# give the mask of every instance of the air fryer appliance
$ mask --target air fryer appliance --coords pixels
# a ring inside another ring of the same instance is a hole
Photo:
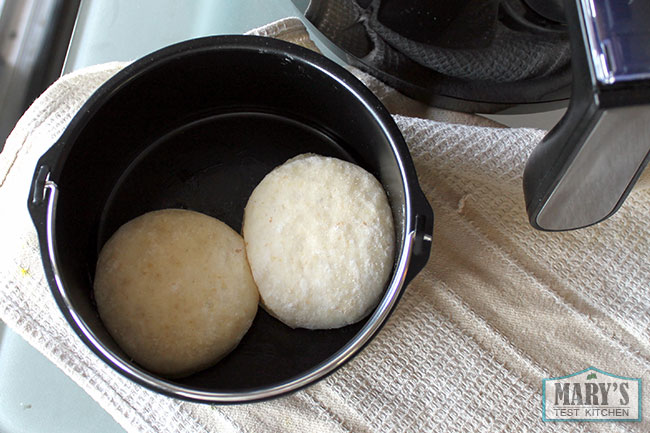
[[[612,215],[621,205],[650,158],[650,1],[639,0],[311,0],[305,15],[323,34],[342,50],[348,62],[374,75],[405,94],[434,106],[468,112],[495,113],[507,108],[521,112],[534,112],[569,105],[565,115],[536,148],[528,159],[524,174],[524,192],[530,223],[541,230],[569,230],[592,225]]]

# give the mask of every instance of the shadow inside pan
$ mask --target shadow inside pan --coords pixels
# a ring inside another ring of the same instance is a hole
[[[184,385],[212,390],[219,389],[225,391],[241,391],[275,384],[303,374],[331,356],[353,338],[362,327],[366,320],[339,329],[327,330],[292,329],[271,316],[260,307],[252,326],[235,350],[213,367],[176,381]]]
[[[98,246],[102,246],[111,235],[124,223],[148,211],[170,208],[183,208],[205,213],[223,221],[236,231],[240,233],[244,208],[252,191],[267,173],[290,158],[300,154],[310,152],[339,158],[362,165],[333,138],[314,127],[278,114],[248,111],[214,115],[182,126],[162,136],[145,149],[128,167],[117,182],[106,203],[100,221],[98,233]]]
[[[96,257],[100,248],[121,225],[145,212],[168,208],[180,208],[194,210],[220,219],[239,233],[245,206],[252,191],[267,173],[293,156],[308,152],[340,158],[363,166],[362,162],[355,159],[337,139],[310,125],[278,114],[248,110],[211,115],[173,129],[156,140],[135,158],[116,183],[104,207],[97,232]],[[365,321],[336,330],[313,331],[289,328],[260,308],[252,326],[238,347],[230,354],[213,367],[175,382],[199,388],[238,391],[272,385],[301,374],[330,357],[354,337]]]

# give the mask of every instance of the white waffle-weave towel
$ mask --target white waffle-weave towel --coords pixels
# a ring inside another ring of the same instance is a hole
[[[433,254],[425,270],[410,284],[393,316],[373,342],[355,359],[330,377],[304,390],[269,402],[232,406],[210,406],[171,399],[135,385],[104,365],[72,332],[55,305],[43,274],[35,231],[25,206],[36,161],[56,140],[78,109],[94,90],[125,64],[99,65],[62,77],[31,106],[13,131],[0,158],[0,318],[68,374],[130,432],[441,432],[650,431],[650,422],[606,423],[551,423],[542,421],[542,378],[563,376],[591,366],[619,375],[643,379],[643,413],[650,413],[650,189],[645,175],[617,215],[594,227],[568,233],[542,233],[527,225],[521,183],[524,162],[545,131],[503,128],[479,117],[427,108],[402,96],[367,75],[354,71],[389,107],[410,148],[422,186],[436,213]],[[252,32],[280,38],[316,49],[299,19],[285,19]]]

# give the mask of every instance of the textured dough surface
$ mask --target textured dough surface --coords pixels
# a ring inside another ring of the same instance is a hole
[[[305,154],[289,160],[269,173],[254,190],[246,206],[243,228],[247,256],[260,294],[262,306],[271,314],[289,326],[316,329],[338,328],[361,320],[375,307],[382,295],[393,267],[395,235],[391,210],[383,187],[371,174],[354,164],[334,158]]]
[[[95,296],[100,316],[109,332],[124,351],[142,366],[159,374],[171,377],[181,377],[211,366],[235,347],[249,328],[256,314],[259,296],[246,259],[242,237],[221,221],[206,215],[188,210],[168,209],[144,214],[130,221],[118,229],[101,250],[94,283]]]

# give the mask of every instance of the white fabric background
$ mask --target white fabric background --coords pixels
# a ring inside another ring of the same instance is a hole
[[[647,172],[616,216],[594,227],[567,233],[542,233],[528,226],[520,181],[527,156],[546,132],[540,130],[503,128],[483,118],[424,107],[362,73],[354,71],[389,107],[411,150],[423,190],[433,206],[436,217],[432,256],[426,268],[410,285],[387,325],[362,353],[336,373],[303,391],[263,403],[231,406],[211,406],[170,399],[133,384],[102,363],[72,332],[53,301],[43,274],[36,234],[25,205],[37,159],[54,143],[86,98],[125,64],[104,64],[64,76],[42,95],[24,115],[9,138],[0,159],[0,318],[67,373],[130,432],[385,432],[437,432],[650,431],[650,421],[638,423],[544,423],[541,419],[541,379],[561,376],[594,366],[611,373],[643,379],[643,413],[649,413],[650,355],[650,191]],[[315,48],[299,20],[287,19],[253,31]]]

